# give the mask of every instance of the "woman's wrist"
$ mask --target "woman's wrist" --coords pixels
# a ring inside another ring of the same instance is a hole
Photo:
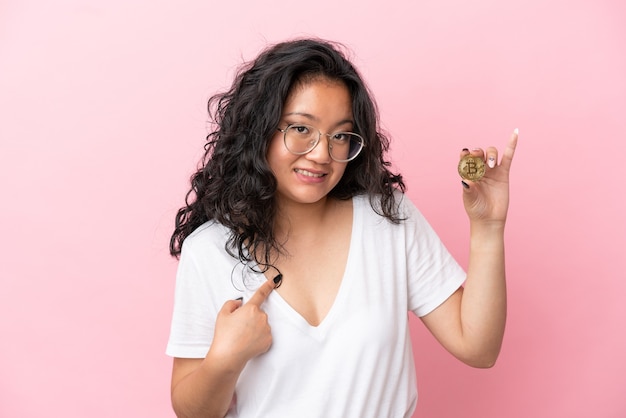
[[[470,248],[475,250],[480,249],[499,248],[503,247],[505,224],[504,222],[493,222],[475,221],[470,223]]]

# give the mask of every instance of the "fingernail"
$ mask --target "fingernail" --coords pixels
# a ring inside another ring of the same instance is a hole
[[[277,274],[273,279],[274,285],[275,283],[275,288],[278,288],[282,283],[282,274]]]
[[[467,152],[470,150],[467,148],[463,148],[462,150],[463,152]]]
[[[466,182],[462,181],[461,182],[462,184],[465,189],[469,189],[470,187]]]
[[[234,300],[240,301],[243,301],[243,297],[239,297]]]
[[[495,166],[495,157],[491,156],[489,156],[488,159],[488,165],[490,168],[494,168]]]
[[[514,129],[514,134],[517,135],[519,135],[519,129],[517,128]]]

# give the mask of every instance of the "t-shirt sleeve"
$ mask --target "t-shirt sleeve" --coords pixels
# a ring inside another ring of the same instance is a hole
[[[205,358],[213,338],[215,320],[218,309],[213,300],[209,286],[209,279],[200,267],[196,258],[193,239],[189,237],[184,242],[177,270],[174,304],[170,335],[166,350],[166,354],[173,357],[188,358]]]
[[[409,272],[408,295],[408,308],[420,317],[426,315],[432,311],[452,295],[463,283],[466,277],[465,272],[452,256],[425,218],[409,199],[404,196],[402,203],[402,208],[407,217],[405,222],[408,229],[407,234],[407,263]]]

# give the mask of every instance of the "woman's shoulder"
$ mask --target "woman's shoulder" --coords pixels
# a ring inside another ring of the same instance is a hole
[[[411,199],[406,194],[399,190],[395,190],[393,193],[393,203],[394,209],[400,220],[414,217],[419,211]],[[380,194],[361,194],[353,197],[355,208],[363,209],[379,215],[382,213],[382,204],[383,196]]]
[[[208,246],[218,246],[223,248],[225,243],[228,239],[230,233],[227,227],[213,220],[209,220],[196,228],[190,235],[186,237],[183,243],[183,248],[196,247],[206,248]]]

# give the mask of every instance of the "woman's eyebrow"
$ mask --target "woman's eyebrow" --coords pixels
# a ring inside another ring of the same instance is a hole
[[[319,118],[311,114],[303,112],[291,112],[284,115],[285,116],[302,116],[308,119],[315,121],[319,121]]]
[[[293,116],[302,116],[312,121],[319,122],[320,120],[319,118],[311,114],[304,112],[291,112],[286,114],[285,113],[284,117]],[[354,121],[351,119],[344,119],[335,124],[336,127],[339,126],[343,125],[348,124],[354,125]]]

